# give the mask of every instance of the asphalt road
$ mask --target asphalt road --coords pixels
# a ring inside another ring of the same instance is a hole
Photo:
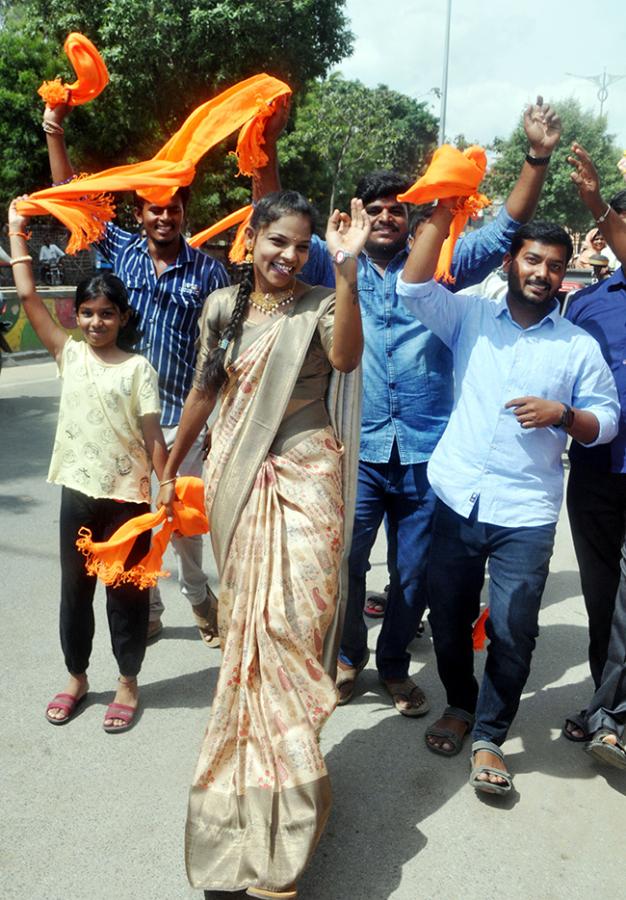
[[[110,649],[101,589],[96,600],[97,630],[90,670],[90,701],[69,725],[55,729],[44,721],[45,704],[63,686],[65,676],[58,638],[58,565],[57,534],[59,489],[45,482],[58,405],[59,385],[51,362],[7,365],[0,375],[0,544],[2,548],[2,727],[0,737],[2,787],[0,896],[6,900],[188,900],[203,897],[187,885],[183,862],[183,837],[187,792],[216,681],[219,652],[202,646],[174,578],[164,583],[165,627],[162,639],[149,648],[141,677],[142,712],[136,727],[127,734],[108,735],[100,728],[105,706],[111,700],[117,671]],[[626,775],[597,765],[582,749],[559,736],[564,714],[581,708],[592,690],[586,663],[586,620],[568,527],[562,519],[541,617],[542,630],[529,683],[505,750],[517,792],[504,803],[479,799],[467,785],[469,751],[449,760],[427,752],[422,733],[445,704],[428,635],[413,644],[413,668],[430,699],[433,715],[413,721],[392,711],[371,665],[362,675],[356,700],[333,715],[322,738],[335,795],[334,809],[326,832],[299,889],[302,900],[421,900],[426,897],[459,900],[556,900],[591,896],[626,897],[623,830]],[[385,583],[384,540],[380,538],[374,555],[370,586],[380,590]]]

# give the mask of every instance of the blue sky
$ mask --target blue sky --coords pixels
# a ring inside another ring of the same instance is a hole
[[[446,133],[450,138],[461,132],[470,140],[487,143],[495,136],[507,137],[512,131],[524,106],[539,93],[558,106],[558,98],[576,97],[583,107],[599,112],[596,85],[565,74],[570,72],[582,75],[610,74],[626,76],[626,6],[613,0],[607,0],[596,7],[580,0],[536,0],[532,3],[506,3],[496,0],[452,0],[452,16]],[[355,37],[355,53],[337,68],[348,78],[357,78],[370,87],[381,83],[431,104],[432,111],[439,116],[439,102],[429,90],[441,86],[446,8],[446,0],[347,0],[346,8]],[[626,77],[611,86],[605,107],[609,132],[616,135],[618,146],[626,150]]]

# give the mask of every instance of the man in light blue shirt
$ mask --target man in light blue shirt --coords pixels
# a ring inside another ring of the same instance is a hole
[[[410,656],[406,648],[415,635],[427,602],[425,574],[435,496],[427,479],[426,465],[445,428],[452,406],[452,359],[448,348],[426,325],[407,312],[397,295],[396,282],[408,256],[408,209],[396,196],[410,186],[402,176],[385,171],[372,173],[360,181],[355,193],[363,202],[372,223],[370,238],[358,262],[358,286],[365,341],[362,363],[364,384],[358,491],[350,564],[349,594],[338,663],[340,705],[352,699],[356,679],[369,657],[363,611],[369,556],[381,522],[386,517],[390,585],[386,611],[375,651],[378,673],[399,712],[408,716],[424,715],[429,707],[422,691],[408,676]],[[516,184],[495,221],[458,241],[452,265],[456,290],[479,282],[500,263],[518,227],[532,216],[545,178],[548,159],[561,134],[558,116],[540,100],[526,112],[525,122],[530,148]],[[322,241],[314,238],[302,278],[313,284],[334,285],[333,264]]]
[[[473,768],[470,782],[476,790],[499,794],[510,792],[513,783],[500,750],[519,705],[538,631],[538,613],[548,571],[563,489],[562,455],[568,434],[587,446],[608,442],[616,435],[620,412],[614,380],[595,340],[560,316],[555,298],[572,252],[571,239],[561,227],[534,223],[520,228],[503,263],[508,276],[508,294],[501,300],[454,295],[431,279],[452,218],[449,200],[439,205],[410,254],[397,289],[407,307],[452,350],[455,382],[453,410],[447,427],[430,461],[427,474],[437,497],[428,573],[431,625],[439,672],[450,703],[442,718],[425,733],[428,748],[443,755],[455,755],[473,724]],[[485,627],[490,641],[481,691],[473,674],[472,624],[478,617],[486,562],[490,573],[490,613]]]

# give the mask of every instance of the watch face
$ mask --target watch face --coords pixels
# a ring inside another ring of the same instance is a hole
[[[345,261],[346,257],[345,252],[340,249],[336,252],[335,257],[335,264],[340,265]]]

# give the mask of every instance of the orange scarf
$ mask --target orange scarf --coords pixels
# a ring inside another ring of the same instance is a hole
[[[27,200],[18,202],[18,211],[23,215],[54,214],[71,232],[66,252],[72,254],[102,237],[106,223],[114,217],[113,201],[108,192],[134,190],[151,203],[166,204],[181,186],[190,184],[195,174],[195,167],[201,156],[235,130],[259,116],[264,120],[272,113],[268,105],[280,97],[292,93],[288,85],[269,75],[261,74],[239,83],[196,109],[157,154],[149,161],[110,169],[32,194]],[[251,144],[242,155],[245,160],[253,159]],[[247,133],[246,142],[254,135],[263,134],[256,128]]]
[[[477,190],[486,170],[486,153],[481,147],[471,146],[462,152],[449,145],[443,145],[435,151],[431,162],[425,174],[407,191],[398,195],[398,201],[419,204],[454,197],[465,198],[456,208],[449,235],[443,245],[438,262],[435,279],[446,282],[454,282],[451,270],[454,247],[470,216],[475,216],[479,209],[486,207],[491,201]]]
[[[247,223],[252,211],[252,205],[248,205],[239,209],[228,215],[213,225],[194,235],[187,242],[194,247],[200,247],[202,244],[225,231],[241,223]],[[238,229],[237,235],[240,235]]]
[[[68,35],[63,48],[70,61],[78,79],[72,84],[63,83],[60,78],[45,82],[38,88],[38,93],[49,107],[53,108],[62,103],[67,103],[72,106],[80,105],[91,101],[103,91],[109,80],[108,72],[104,62],[95,46],[83,34],[73,32]]]
[[[134,518],[125,523],[106,542],[93,542],[91,530],[80,527],[76,546],[86,557],[86,569],[88,574],[97,576],[104,584],[116,587],[125,583],[131,583],[143,589],[155,586],[160,577],[168,577],[170,573],[161,569],[163,555],[174,529],[186,536],[205,533],[210,530],[205,510],[203,482],[201,478],[186,476],[177,479],[173,521],[167,522],[165,508],[160,508],[156,513],[147,513]],[[124,568],[137,536],[162,524],[163,528],[153,536],[150,551],[141,561],[129,569]]]

